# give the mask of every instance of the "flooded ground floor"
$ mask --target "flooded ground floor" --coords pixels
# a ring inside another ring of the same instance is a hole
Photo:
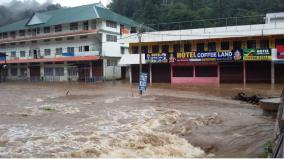
[[[265,96],[279,96],[284,85],[270,85],[263,84],[247,85],[244,89],[243,85],[233,84],[214,86],[199,86],[181,85],[175,86],[168,84],[153,84],[143,96],[138,96],[137,85],[130,85],[126,82],[109,82],[93,84],[71,83],[27,83],[9,82],[0,84],[0,157],[261,157],[264,150],[264,145],[269,141],[273,140],[274,120],[270,117],[262,115],[262,110],[256,106],[232,100],[231,97],[242,91],[251,94],[257,94]]]

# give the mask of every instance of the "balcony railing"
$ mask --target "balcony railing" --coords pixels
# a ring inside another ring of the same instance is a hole
[[[78,30],[57,32],[45,33],[37,34],[33,34],[22,36],[17,36],[1,39],[0,38],[0,43],[11,43],[24,41],[28,41],[44,39],[57,38],[59,38],[63,36],[70,36],[84,34],[97,33],[97,30],[95,29],[91,30]]]

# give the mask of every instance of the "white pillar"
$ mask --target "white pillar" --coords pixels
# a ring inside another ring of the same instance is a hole
[[[271,84],[274,85],[275,83],[275,65],[273,61],[271,63]]]
[[[44,79],[44,63],[40,63],[40,80]]]
[[[150,80],[150,84],[152,84],[152,64],[150,62],[149,66],[150,64],[149,68],[149,72]]]
[[[7,79],[11,79],[11,65],[7,65]]]
[[[89,62],[90,66],[90,78],[93,78],[93,71],[92,62]]]
[[[30,63],[28,63],[27,66],[27,78],[30,79]]]
[[[129,70],[128,68],[129,74],[129,83],[132,84],[132,69],[130,64],[129,66]]]
[[[17,64],[17,79],[20,79],[20,64]]]
[[[62,80],[67,81],[68,81],[69,76],[68,75],[68,63],[66,62],[64,62],[64,79]]]

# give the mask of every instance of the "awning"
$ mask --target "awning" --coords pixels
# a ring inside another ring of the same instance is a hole
[[[119,65],[128,65],[135,64],[139,64],[139,54],[126,54],[122,56],[120,62],[119,60]],[[146,64],[145,58],[145,54],[142,54],[142,64]]]

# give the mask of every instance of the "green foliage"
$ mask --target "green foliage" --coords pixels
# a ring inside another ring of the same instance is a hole
[[[211,19],[233,17],[254,16],[263,15],[270,12],[279,12],[284,11],[284,0],[113,0],[108,7],[119,14],[124,15],[139,22],[146,24],[157,24],[163,22],[167,22],[188,21],[204,19]],[[258,23],[264,19],[262,18],[252,18],[245,21],[241,19],[237,22],[246,24],[247,23]],[[219,22],[206,22],[206,25],[215,26],[219,26]],[[235,20],[232,19],[231,21],[227,21],[228,24],[235,23]],[[205,25],[200,23],[201,24],[193,24],[198,26]],[[163,29],[167,27],[164,26],[158,26]],[[225,21],[221,22],[225,24]]]

